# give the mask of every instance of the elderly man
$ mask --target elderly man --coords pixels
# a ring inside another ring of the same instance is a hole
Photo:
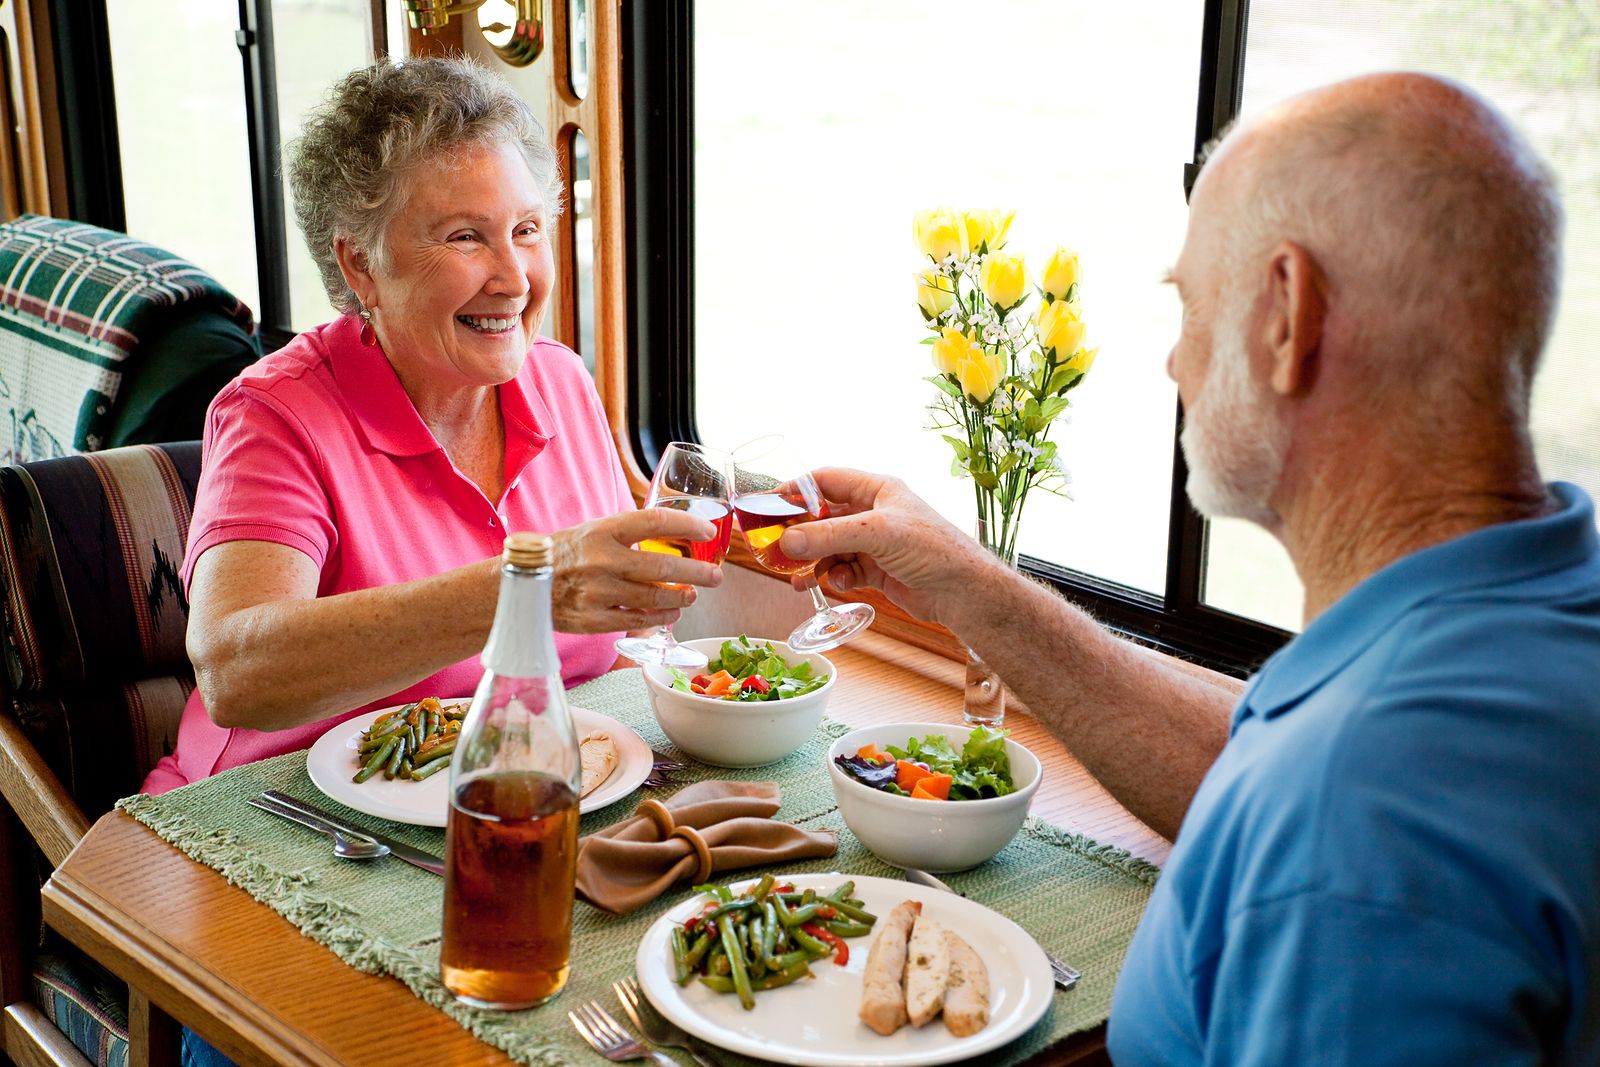
[[[1126,959],[1111,1018],[1109,1046],[1119,1064],[1593,1063],[1600,1059],[1600,558],[1592,502],[1575,486],[1540,482],[1528,434],[1529,387],[1557,302],[1562,214],[1545,165],[1498,113],[1463,87],[1423,75],[1363,77],[1291,100],[1227,137],[1195,186],[1187,239],[1172,276],[1185,308],[1181,335],[1168,361],[1188,413],[1182,440],[1197,508],[1256,521],[1284,542],[1306,587],[1306,629],[1237,693],[1109,636],[1084,614],[997,564],[893,480],[841,470],[818,475],[843,516],[790,529],[782,548],[795,557],[826,558],[835,585],[875,584],[910,611],[947,624],[991,663],[1117,797],[1176,844]],[[1050,659],[1075,666],[1066,674],[1033,669]]]

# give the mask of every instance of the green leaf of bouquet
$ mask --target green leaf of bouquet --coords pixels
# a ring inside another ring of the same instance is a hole
[[[964,399],[959,386],[953,383],[945,375],[937,375],[924,379],[957,401],[961,401]]]
[[[1012,452],[1007,454],[1001,461],[997,468],[997,474],[1004,475],[1016,467],[1022,458],[1019,453]]]
[[[954,449],[958,459],[965,459],[969,456],[971,449],[968,443],[957,438],[947,435],[941,435]]]
[[[1064,396],[1047,398],[1040,407],[1039,414],[1047,420],[1054,420],[1070,406],[1070,401]]]
[[[938,339],[937,337],[930,336],[922,339],[917,343],[923,345],[932,345],[936,343]]]
[[[974,471],[972,476],[977,483],[984,488],[992,491],[998,488],[999,484],[999,479],[993,472],[986,471]]]

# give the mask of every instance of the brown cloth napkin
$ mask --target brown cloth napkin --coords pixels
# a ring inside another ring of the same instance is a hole
[[[705,781],[688,786],[664,801],[651,798],[640,803],[637,816],[580,839],[576,880],[578,895],[597,908],[616,914],[628,914],[664,893],[679,880],[705,881],[713,872],[833,855],[838,847],[832,830],[809,831],[771,818],[780,808],[780,790],[775,782]]]

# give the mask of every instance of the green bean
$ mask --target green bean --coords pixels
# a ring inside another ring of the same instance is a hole
[[[764,977],[750,982],[751,991],[765,991],[788,984],[811,974],[808,964],[803,962],[795,966],[779,972],[770,973]],[[737,992],[734,984],[730,978],[711,976],[701,976],[700,982],[717,992],[724,993]]]
[[[399,744],[399,737],[395,736],[388,739],[367,761],[353,779],[357,783],[364,782],[385,765]]]
[[[843,900],[847,900],[851,896],[856,884],[852,881],[847,881],[827,895],[826,899],[836,903]]]
[[[413,769],[411,776],[412,781],[421,781],[434,774],[449,767],[451,762],[449,758],[440,757],[427,762]]]
[[[731,916],[725,914],[718,919],[718,929],[729,959],[734,989],[740,1000],[742,1006],[747,1010],[753,1010],[755,1004],[749,978],[743,957],[743,950]]]
[[[775,883],[775,878],[771,873],[767,873],[762,878],[752,895],[757,905],[764,904],[767,896],[771,891]]]
[[[791,935],[799,946],[816,958],[833,955],[835,948],[796,927],[790,930]]]
[[[765,960],[761,953],[763,919],[759,916],[753,916],[747,925],[747,943],[744,947],[750,975],[753,979],[764,976],[767,969]]]
[[[369,752],[381,746],[383,742],[392,736],[396,736],[404,727],[404,723],[396,723],[383,730],[369,730],[366,735],[361,747],[363,753]]]
[[[398,772],[398,777],[408,780],[412,779],[414,767],[412,760],[409,755],[402,759]]]
[[[838,912],[847,917],[870,927],[876,923],[877,916],[859,907],[842,900],[831,903]]]
[[[763,913],[761,951],[760,956],[770,969],[777,954],[776,946],[778,931],[780,925],[774,905],[769,901],[764,904]]]
[[[872,926],[866,924],[834,920],[825,922],[822,926],[840,938],[851,938],[864,936],[872,931]]]
[[[384,774],[386,779],[393,779],[398,770],[400,764],[406,753],[408,747],[406,734],[402,733],[398,739],[393,752],[390,757],[388,765],[384,768]]]
[[[774,895],[771,900],[775,907],[777,916],[781,924],[786,928],[791,928],[797,925],[797,920],[793,919],[793,914],[789,909],[787,904],[781,895]]]
[[[687,983],[693,972],[693,967],[688,961],[689,950],[681,927],[674,927],[671,932],[671,944],[675,966],[676,981],[681,986]]]
[[[688,950],[687,959],[691,968],[698,966],[705,957],[712,944],[713,940],[709,934],[703,932],[696,935]]]
[[[792,927],[807,922],[815,920],[822,905],[815,903],[810,903],[791,912],[788,925]]]
[[[433,759],[453,753],[458,739],[453,735],[448,737],[431,739],[418,749],[416,754],[420,762],[427,762]]]
[[[712,951],[706,968],[711,974],[725,976],[731,974],[731,966],[726,952],[719,943]]]
[[[704,921],[708,923],[715,923],[725,915],[744,911],[755,906],[756,902],[753,898],[742,897],[718,905],[713,911],[709,913]]]

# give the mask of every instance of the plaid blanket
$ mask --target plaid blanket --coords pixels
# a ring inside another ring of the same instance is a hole
[[[137,369],[141,340],[159,332],[175,310],[206,301],[253,337],[255,328],[251,311],[207,273],[171,253],[121,234],[78,222],[24,214],[0,227],[0,421],[0,461],[17,463],[103,448],[125,378]]]

